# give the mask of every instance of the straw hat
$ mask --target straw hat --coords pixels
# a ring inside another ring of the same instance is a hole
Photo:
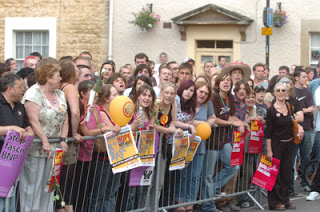
[[[227,73],[231,74],[232,70],[237,69],[238,69],[242,70],[243,76],[243,80],[249,80],[251,74],[251,70],[250,66],[246,65],[248,64],[240,63],[231,63],[227,64],[224,68],[223,66],[222,73]]]

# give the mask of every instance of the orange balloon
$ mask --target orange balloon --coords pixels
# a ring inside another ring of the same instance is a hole
[[[109,108],[110,116],[114,123],[121,127],[124,126],[129,123],[133,116],[135,110],[134,105],[132,101],[129,97],[125,96],[116,96],[111,102]]]
[[[201,140],[205,140],[209,138],[211,134],[212,131],[210,126],[209,124],[205,122],[202,122],[196,126],[196,130],[197,136],[201,137]]]

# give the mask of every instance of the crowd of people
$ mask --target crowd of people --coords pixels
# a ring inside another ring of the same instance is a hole
[[[225,56],[220,56],[218,64],[208,61],[204,63],[203,71],[196,76],[195,71],[195,61],[191,58],[186,58],[181,64],[175,61],[168,61],[167,53],[160,53],[160,64],[156,64],[143,53],[135,54],[134,65],[126,64],[119,68],[113,60],[106,60],[98,70],[90,53],[84,51],[77,57],[65,56],[57,60],[53,58],[43,58],[39,53],[35,52],[25,59],[23,68],[18,71],[15,59],[11,58],[0,64],[0,144],[2,148],[6,133],[10,130],[19,132],[21,139],[34,135],[42,141],[32,144],[22,170],[17,191],[9,200],[10,211],[123,211],[137,209],[139,204],[133,198],[137,196],[146,198],[142,189],[128,190],[128,176],[113,173],[105,147],[99,145],[98,139],[92,140],[84,140],[83,136],[97,136],[111,131],[119,133],[121,128],[110,117],[109,106],[113,99],[120,95],[128,96],[135,104],[135,113],[129,124],[132,131],[151,130],[164,134],[161,144],[160,172],[153,175],[153,179],[151,193],[156,193],[154,186],[155,176],[159,177],[162,206],[192,202],[208,199],[201,203],[201,211],[240,211],[242,205],[239,198],[232,198],[218,204],[213,199],[221,189],[231,193],[235,192],[238,179],[245,178],[250,182],[253,170],[248,175],[239,172],[240,166],[230,166],[230,160],[233,144],[233,131],[239,131],[241,135],[247,130],[247,142],[250,135],[250,127],[251,121],[257,120],[263,123],[265,132],[263,152],[271,162],[273,157],[280,160],[279,173],[273,190],[267,193],[270,210],[296,209],[295,204],[291,203],[289,197],[298,195],[294,188],[294,180],[297,172],[303,172],[306,165],[311,159],[320,159],[320,61],[315,70],[309,67],[295,66],[280,66],[278,74],[269,79],[269,67],[262,63],[256,63],[252,68],[240,60],[227,64]],[[173,179],[168,168],[172,157],[173,135],[183,135],[183,131],[189,131],[192,140],[197,135],[196,128],[203,121],[214,128],[209,139],[202,141],[190,165],[176,172]],[[55,204],[49,200],[58,193],[44,191],[52,165],[52,158],[57,147],[64,151],[64,158],[60,184],[63,200],[58,199]],[[303,178],[300,182],[302,190],[310,192],[306,200],[314,200],[320,198],[320,167],[311,187],[308,187]],[[300,144],[293,144],[292,119],[298,120],[298,136],[301,140]],[[92,105],[88,104],[91,90],[96,82],[102,88],[97,92]],[[177,212],[194,211],[193,203],[186,206],[177,208]],[[5,198],[0,198],[0,211],[5,208]],[[126,196],[126,208],[119,201],[120,196]],[[239,185],[245,190],[253,184]],[[91,113],[89,119],[86,119],[88,107]],[[139,108],[143,108],[144,116],[138,113]],[[53,138],[59,138],[59,142],[49,142]],[[16,200],[18,200],[20,208],[16,208]],[[312,132],[317,132],[313,141]],[[76,142],[67,142],[72,137]],[[245,152],[252,163],[246,148]],[[156,110],[156,116],[151,115]]]

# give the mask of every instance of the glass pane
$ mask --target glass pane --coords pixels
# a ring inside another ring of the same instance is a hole
[[[16,32],[16,44],[23,44],[23,32]]]
[[[32,32],[26,32],[24,33],[25,39],[25,44],[32,44]]]
[[[24,58],[23,53],[23,46],[16,46],[16,56],[17,60],[19,58]]]
[[[42,48],[40,47],[42,46],[33,46],[33,52],[39,52],[40,53]]]
[[[32,46],[25,46],[24,55],[24,57],[26,57],[30,55],[31,52],[32,54]]]
[[[41,44],[41,32],[33,32],[33,44]]]
[[[49,43],[49,33],[47,30],[46,32],[42,32],[42,44],[44,45],[48,45]]]
[[[215,41],[213,40],[198,40],[197,43],[197,48],[215,48]]]
[[[16,59],[17,64],[18,68],[18,70],[19,70],[24,67],[24,60],[18,60]]]
[[[233,48],[233,41],[217,41],[217,48]]]
[[[202,55],[201,58],[201,63],[204,63],[210,61],[212,62],[213,60],[213,56],[206,56]]]
[[[41,53],[43,57],[48,57],[49,55],[49,47],[47,46],[43,46],[42,48],[42,52]]]
[[[315,34],[311,34],[311,47],[319,47],[320,49],[320,34],[313,33]]]
[[[318,63],[320,59],[320,48],[316,49],[312,49],[311,52],[311,63],[314,64],[318,64]]]

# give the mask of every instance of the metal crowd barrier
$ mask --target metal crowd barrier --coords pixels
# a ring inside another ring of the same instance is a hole
[[[204,207],[213,203],[217,206],[225,204],[231,201],[240,203],[249,202],[251,207],[258,206],[262,211],[261,200],[261,192],[259,188],[250,183],[260,158],[260,154],[252,154],[244,153],[244,163],[237,167],[229,168],[226,162],[229,156],[224,148],[217,151],[210,151],[211,154],[207,154],[208,150],[215,145],[220,135],[227,132],[232,135],[230,128],[214,126],[212,129],[212,135],[206,142],[206,155],[199,155],[189,166],[190,173],[186,170],[169,171],[168,168],[170,162],[171,152],[171,146],[165,143],[165,136],[160,135],[156,165],[152,176],[151,185],[147,186],[129,186],[130,171],[117,174],[112,174],[110,162],[105,159],[106,153],[95,154],[92,160],[85,162],[76,160],[72,161],[72,155],[68,155],[70,163],[64,163],[63,170],[63,175],[60,180],[60,188],[67,207],[62,210],[61,201],[47,202],[47,211],[83,211],[98,212],[104,211],[110,212],[115,211],[119,212],[126,211],[173,211],[173,209],[190,205],[194,205],[194,208]],[[25,208],[25,204],[36,206],[41,203],[36,200],[40,196],[32,191],[27,191],[31,196],[24,196],[20,195],[19,189],[26,186],[21,186],[21,180],[16,192],[16,211],[27,212]],[[73,159],[78,157],[80,149],[85,148],[89,140],[102,137],[102,135],[96,137],[92,136],[87,136],[83,137],[85,141],[83,147],[74,144],[74,138],[67,139],[70,141],[69,151],[72,152],[73,148],[77,148],[76,155],[73,155]],[[204,178],[204,174],[208,174],[211,167],[215,166],[211,177]],[[50,143],[59,142],[59,139],[50,139]],[[37,182],[48,181],[42,177],[42,179],[36,179]],[[26,185],[28,189],[32,189],[34,185]],[[25,170],[21,174],[20,179],[24,178]],[[58,195],[57,189],[51,196]],[[207,181],[213,186],[206,186]],[[48,176],[48,173],[43,173],[42,176]],[[33,142],[41,142],[38,138]],[[220,172],[225,173],[222,177]],[[207,196],[211,191],[211,196]]]

